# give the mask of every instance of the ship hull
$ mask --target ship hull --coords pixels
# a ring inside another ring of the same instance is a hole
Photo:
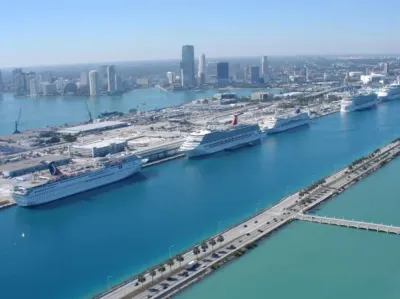
[[[263,133],[268,134],[274,134],[289,130],[304,126],[308,126],[309,124],[309,119],[306,119],[304,120],[289,124],[278,127],[269,128],[265,128],[263,129]]]
[[[119,181],[129,177],[141,170],[142,163],[138,160],[134,160],[122,164],[111,166],[79,176],[57,181],[51,184],[51,186],[47,185],[40,187],[26,195],[20,195],[14,194],[13,197],[17,204],[24,207],[30,206],[34,206],[54,201],[106,185]]]
[[[226,150],[232,150],[251,145],[259,144],[262,135],[258,132],[253,132],[248,136],[235,140],[217,145],[210,144],[208,145],[200,145],[192,149],[181,149],[180,151],[184,153],[188,158],[192,158],[212,154]]]
[[[364,110],[375,108],[377,103],[376,101],[372,101],[361,105],[352,105],[354,104],[348,105],[342,105],[341,108],[341,112],[345,113]]]

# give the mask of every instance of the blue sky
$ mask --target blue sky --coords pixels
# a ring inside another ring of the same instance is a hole
[[[234,0],[228,1],[206,0],[201,1],[181,0],[107,0],[70,0],[66,1],[32,0],[2,0],[0,8],[0,67],[60,64],[69,63],[179,58],[181,45],[186,44],[195,44],[196,57],[203,52],[209,57],[222,57],[268,55],[377,53],[400,53],[400,20],[398,16],[400,9],[400,0],[318,0]]]

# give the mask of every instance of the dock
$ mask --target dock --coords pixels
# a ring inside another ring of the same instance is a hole
[[[351,220],[322,216],[318,216],[310,215],[299,213],[295,218],[299,220],[324,224],[331,225],[340,226],[350,228],[362,229],[370,231],[389,233],[399,235],[400,233],[400,227],[395,226],[391,225],[380,224],[368,222]]]
[[[239,257],[247,251],[256,246],[258,242],[293,221],[302,220],[363,229],[374,230],[381,232],[400,234],[400,228],[392,226],[372,224],[364,222],[307,215],[305,213],[316,206],[336,196],[365,177],[379,169],[400,154],[400,138],[368,155],[357,160],[346,167],[328,176],[317,181],[305,188],[283,198],[274,205],[260,210],[254,215],[182,251],[170,259],[162,262],[94,297],[100,299],[133,298],[137,299],[152,298],[168,298],[222,266],[234,258]],[[198,268],[188,271],[185,267],[189,262],[194,260],[198,261]]]

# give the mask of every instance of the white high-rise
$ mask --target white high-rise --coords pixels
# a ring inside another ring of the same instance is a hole
[[[35,97],[39,95],[40,91],[40,81],[38,77],[36,76],[31,76],[29,79],[29,83],[30,95],[31,97]]]
[[[262,56],[261,59],[261,74],[264,79],[264,82],[268,82],[269,80],[269,69],[268,60],[268,56]]]
[[[99,73],[95,70],[93,70],[89,72],[89,84],[90,94],[91,96],[95,96],[98,95],[99,89]]]
[[[175,75],[174,73],[169,71],[169,72],[166,73],[167,81],[168,79],[168,84],[172,85],[174,83],[175,79]]]
[[[114,93],[116,89],[116,83],[115,78],[116,74],[115,70],[115,66],[111,65],[110,64],[107,68],[107,84],[108,88],[107,89],[110,94]]]
[[[205,84],[205,54],[202,54],[199,59],[198,72],[199,85],[201,85]]]

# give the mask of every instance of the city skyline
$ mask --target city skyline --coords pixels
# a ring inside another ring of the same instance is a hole
[[[160,1],[139,4],[124,0],[116,0],[112,6],[100,4],[90,0],[84,3],[75,0],[71,0],[68,6],[55,5],[53,1],[40,0],[21,6],[17,3],[9,2],[2,5],[3,17],[0,21],[1,26],[8,29],[0,33],[0,39],[3,43],[0,49],[0,68],[104,62],[179,59],[181,46],[187,44],[194,45],[196,49],[195,55],[197,59],[200,53],[205,53],[207,57],[237,57],[266,55],[271,56],[400,53],[400,41],[393,33],[394,29],[399,27],[400,22],[394,15],[400,4],[392,0],[380,7],[370,0],[347,2],[340,0],[333,3],[323,3],[313,0],[298,3],[293,0],[284,3],[250,0],[244,5],[239,1],[226,5],[205,0],[195,11],[182,0],[173,0],[167,3]],[[237,17],[237,22],[227,22],[219,17],[221,11],[232,17]],[[108,26],[101,26],[106,18]]]

